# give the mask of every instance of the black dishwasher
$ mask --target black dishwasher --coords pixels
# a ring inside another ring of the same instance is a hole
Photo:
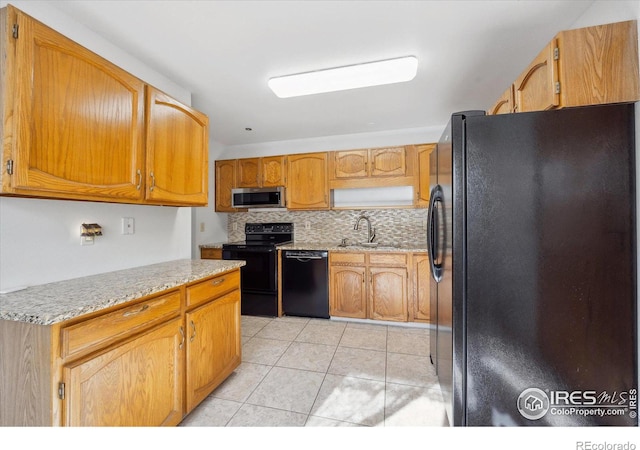
[[[321,318],[329,318],[328,279],[328,251],[284,250],[282,254],[282,310],[285,315]]]

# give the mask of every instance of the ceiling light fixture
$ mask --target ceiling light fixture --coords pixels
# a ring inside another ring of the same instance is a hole
[[[418,60],[413,56],[392,59],[335,68],[271,78],[267,84],[278,97],[285,98],[352,89],[410,81],[414,78],[417,72]]]

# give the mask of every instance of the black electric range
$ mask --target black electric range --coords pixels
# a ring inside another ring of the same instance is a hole
[[[277,261],[277,245],[293,242],[293,223],[245,223],[245,241],[223,244],[221,257],[225,260],[244,260],[247,264],[241,268],[241,314],[246,315],[274,317],[278,315],[278,284]]]

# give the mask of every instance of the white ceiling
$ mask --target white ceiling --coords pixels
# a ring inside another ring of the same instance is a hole
[[[228,145],[445,125],[451,112],[468,109],[487,109],[545,44],[559,31],[570,28],[593,1],[212,1],[126,1],[64,0],[51,4],[191,92],[193,106],[209,115],[213,139]],[[266,86],[270,77],[402,56],[415,55],[419,60],[418,74],[414,80],[405,83],[286,99],[277,98]]]

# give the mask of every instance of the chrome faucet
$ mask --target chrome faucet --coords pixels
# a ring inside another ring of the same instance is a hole
[[[366,242],[372,243],[375,238],[375,228],[372,228],[371,223],[368,217],[363,214],[358,218],[354,226],[354,230],[359,230],[359,224],[362,219],[366,220],[368,229],[368,241]]]

